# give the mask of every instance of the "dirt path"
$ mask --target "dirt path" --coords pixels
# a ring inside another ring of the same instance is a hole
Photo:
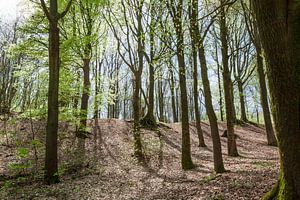
[[[191,124],[191,138],[192,158],[197,168],[190,171],[182,171],[180,164],[181,141],[180,124],[170,124],[171,129],[164,127],[160,127],[161,138],[158,133],[145,130],[142,131],[144,149],[148,163],[146,167],[137,164],[133,156],[133,145],[131,129],[131,123],[119,120],[99,120],[100,131],[96,137],[92,137],[87,143],[87,160],[91,163],[87,169],[72,175],[64,175],[61,183],[53,186],[46,186],[37,181],[31,185],[12,189],[0,192],[0,199],[72,199],[76,200],[83,199],[134,199],[138,200],[143,199],[232,199],[258,199],[271,188],[277,177],[278,165],[277,148],[266,146],[264,130],[250,125],[243,127],[236,127],[238,149],[241,156],[237,158],[227,157],[226,138],[222,138],[222,149],[224,157],[225,168],[230,171],[226,173],[217,175],[213,174],[212,151],[209,126],[206,122],[202,124],[207,148],[198,148],[197,143],[197,136],[195,127]],[[220,135],[224,129],[225,125],[220,123]]]

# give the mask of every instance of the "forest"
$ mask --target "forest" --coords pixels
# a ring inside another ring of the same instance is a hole
[[[0,0],[0,199],[35,199],[77,199],[125,199],[146,200],[155,199],[252,200],[256,199],[271,200],[300,200],[300,0],[46,0]],[[14,10],[8,9],[14,3]]]

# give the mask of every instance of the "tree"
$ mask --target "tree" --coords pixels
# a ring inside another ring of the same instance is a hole
[[[117,49],[119,54],[126,65],[128,66],[132,73],[134,78],[133,85],[133,95],[132,99],[133,105],[133,111],[134,125],[133,129],[134,137],[134,154],[139,162],[144,162],[144,157],[142,149],[142,145],[140,131],[140,103],[141,83],[141,79],[143,71],[144,65],[144,56],[145,40],[143,26],[143,12],[144,0],[140,1],[134,0],[132,7],[128,7],[129,11],[135,13],[134,16],[130,15],[128,16],[127,9],[126,5],[130,5],[130,1],[122,1],[121,5],[124,22],[125,26],[121,24],[119,19],[111,12],[109,14],[109,19],[106,20],[112,30],[115,37],[117,41]],[[122,40],[118,34],[118,31],[112,22],[112,16],[110,15],[114,15],[114,22],[118,24],[122,30],[126,35],[126,42],[122,41]],[[132,20],[136,20],[137,26],[132,25],[129,20],[128,17],[133,17]],[[129,61],[126,56],[122,53],[121,48],[125,48]],[[135,43],[136,41],[136,51],[132,44],[131,36],[132,36]],[[137,53],[137,58],[135,54],[135,53]],[[125,30],[124,32],[123,27]]]
[[[263,199],[278,199],[291,200],[300,199],[300,164],[299,160],[300,156],[300,92],[299,87],[300,67],[300,6],[299,1],[295,0],[290,1],[282,0],[276,2],[269,0],[262,1],[256,0],[252,0],[253,5],[263,49],[264,49],[267,66],[267,72],[271,97],[272,107],[272,112],[274,117],[276,134],[277,134],[280,157],[280,176],[278,181],[274,187]]]
[[[228,155],[231,156],[238,156],[238,153],[236,144],[236,140],[234,132],[234,124],[235,118],[234,113],[233,94],[232,89],[233,85],[231,79],[231,75],[228,64],[229,60],[228,49],[228,38],[226,20],[225,6],[221,6],[220,21],[220,31],[222,47],[222,52],[223,74],[223,82],[224,88],[225,102],[226,112],[227,130],[228,138],[227,136],[228,150]],[[221,5],[225,4],[224,0],[221,0]]]
[[[87,124],[88,114],[89,101],[91,88],[91,82],[90,77],[91,65],[92,53],[95,46],[97,33],[99,32],[97,24],[102,24],[97,22],[99,15],[99,9],[101,6],[102,1],[79,1],[73,6],[72,13],[72,28],[71,26],[72,31],[69,37],[74,40],[74,48],[72,49],[78,57],[80,57],[82,63],[80,66],[83,72],[83,88],[81,97],[79,121],[79,127],[77,131],[76,135],[78,139],[78,161],[80,166],[84,162],[85,152],[85,140],[88,136]]]
[[[176,102],[175,88],[175,80],[173,70],[174,65],[173,67],[172,57],[169,62],[168,68],[169,76],[169,85],[171,93],[172,112],[173,117],[173,121],[174,123],[178,122],[178,118],[177,114],[176,103],[178,100]]]
[[[150,18],[149,31],[149,35],[150,51],[149,55],[145,53],[145,58],[147,59],[149,67],[149,80],[148,101],[147,111],[146,115],[141,120],[141,125],[148,127],[156,128],[157,126],[156,119],[154,115],[154,98],[155,78],[155,30],[157,25],[157,21],[155,11],[155,1],[151,0],[153,1],[150,1]]]
[[[230,54],[230,60],[231,70],[233,71],[234,79],[233,83],[237,85],[239,99],[240,105],[240,114],[241,112],[240,118],[241,122],[245,123],[249,121],[248,120],[246,110],[247,101],[246,100],[246,88],[249,82],[253,77],[253,73],[255,69],[253,62],[254,58],[253,51],[253,46],[250,39],[248,31],[247,31],[244,19],[239,12],[234,12],[230,15],[233,15],[232,20],[232,24],[230,27],[231,31],[229,31],[229,35],[230,39],[229,44],[231,53]]]
[[[259,37],[257,25],[254,17],[253,16],[253,11],[248,8],[246,4],[247,3],[242,3],[242,8],[243,8],[246,25],[248,31],[251,39],[256,51],[256,66],[260,89],[260,98],[263,111],[263,115],[264,119],[268,145],[275,146],[277,146],[277,141],[274,133],[269,106],[268,97],[268,93],[266,83],[266,77],[264,67],[263,53],[260,39]]]
[[[213,145],[214,170],[218,173],[222,173],[225,172],[222,155],[221,144],[218,127],[217,118],[213,107],[212,100],[211,92],[210,83],[208,76],[208,71],[204,45],[204,39],[209,29],[209,27],[208,27],[206,32],[202,36],[200,32],[199,23],[197,19],[198,17],[198,5],[198,1],[196,0],[191,0],[191,15],[193,23],[194,23],[192,27],[195,29],[194,32],[197,42],[197,46],[199,59],[201,68],[201,75],[203,84],[205,104],[206,109],[210,124],[211,133]]]
[[[17,70],[15,66],[20,64],[22,59],[22,55],[18,54],[15,58],[10,58],[9,53],[6,49],[11,45],[15,45],[20,37],[18,33],[19,23],[18,18],[12,25],[6,24],[0,22],[0,64],[0,103],[0,114],[9,114],[11,111],[12,101],[15,96],[17,92],[17,88],[15,83],[17,82],[16,73]]]
[[[182,168],[186,170],[194,168],[194,165],[191,158],[190,139],[189,123],[188,108],[187,92],[186,85],[186,71],[185,67],[184,46],[184,40],[182,20],[183,10],[183,0],[179,0],[176,5],[175,0],[170,0],[172,1],[167,1],[167,5],[171,16],[172,16],[173,24],[175,29],[176,35],[176,53],[178,61],[179,69],[179,78],[181,107],[182,109],[181,115],[182,125],[182,145],[181,162]]]
[[[198,4],[193,1],[192,1],[189,6],[190,29],[192,52],[192,56],[193,76],[193,86],[194,108],[196,121],[196,125],[197,133],[199,141],[199,147],[206,147],[201,126],[201,121],[198,100],[199,102],[198,79],[198,60],[197,41],[196,32],[198,21],[197,23],[198,17],[198,10],[193,5],[197,6]]]
[[[59,20],[63,18],[67,13],[71,6],[73,0],[69,0],[67,5],[64,11],[60,13],[58,11],[58,4],[57,0],[50,0],[50,8],[48,9],[44,0],[40,0],[43,10],[49,22],[49,77],[48,100],[48,113],[46,133],[46,147],[45,170],[45,179],[46,183],[51,184],[59,182],[58,171],[57,146],[58,122],[58,117],[59,113],[58,106],[59,79],[60,58],[59,37],[60,39],[58,24]]]

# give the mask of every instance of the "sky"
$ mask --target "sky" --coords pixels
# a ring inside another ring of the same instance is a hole
[[[28,6],[25,10],[26,6],[27,0],[0,0],[0,17],[1,21],[13,20],[14,19],[18,16],[23,16],[23,13],[30,12],[30,10],[28,10]],[[26,10],[26,12],[23,11]]]

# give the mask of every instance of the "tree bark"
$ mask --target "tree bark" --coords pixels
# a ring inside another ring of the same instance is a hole
[[[203,46],[204,45],[200,43],[199,50],[199,58],[201,66],[201,75],[203,83],[205,101],[205,105],[207,113],[209,120],[211,131],[213,146],[213,147],[214,169],[216,173],[221,173],[225,172],[225,170],[223,162],[221,144],[217,120],[212,103],[210,84],[208,76],[208,73],[206,61],[205,50]],[[200,34],[198,34],[198,37],[201,42],[201,38]]]
[[[175,83],[173,71],[172,66],[169,66],[169,74],[170,78],[169,82],[171,93],[172,109],[173,117],[173,121],[174,123],[178,122],[178,119],[176,105],[176,97],[174,89],[175,91]]]
[[[45,169],[45,180],[48,184],[59,183],[59,178],[57,174],[58,170],[57,147],[58,118],[59,111],[58,110],[58,103],[59,81],[59,36],[58,21],[54,20],[48,25],[50,26],[49,35],[49,78],[48,101],[48,112],[46,132],[46,146]],[[57,2],[52,0],[50,4],[55,8],[50,10],[56,10],[57,13]]]
[[[148,106],[147,113],[143,119],[141,120],[141,124],[148,127],[156,128],[157,126],[156,119],[154,115],[154,95],[155,79],[155,75],[154,58],[155,50],[154,46],[155,44],[155,37],[154,39],[155,33],[155,18],[154,20],[155,11],[154,6],[152,1],[152,3],[150,12],[151,14],[151,18],[149,34],[150,41],[150,59],[148,65],[149,63],[149,82],[148,101]]]
[[[269,107],[268,99],[268,95],[267,91],[265,78],[266,78],[264,71],[262,53],[260,45],[260,43],[258,47],[256,47],[257,57],[257,71],[259,80],[260,90],[260,96],[264,119],[268,145],[273,146],[277,146],[277,140],[275,136],[272,123],[271,118]]]
[[[226,22],[225,9],[223,6],[221,9],[220,26],[220,30],[222,47],[222,51],[223,73],[223,80],[225,99],[226,114],[227,126],[228,138],[227,136],[228,150],[228,155],[231,156],[238,156],[238,152],[237,149],[235,136],[234,131],[234,120],[233,97],[233,90],[232,86],[231,76],[228,64],[229,59],[228,52],[227,30]],[[223,4],[223,0],[221,0],[222,5]]]
[[[196,121],[196,128],[198,137],[199,147],[206,147],[201,126],[201,122],[198,99],[199,101],[198,82],[198,75],[197,48],[197,42],[196,31],[197,25],[198,11],[196,13],[194,9],[198,10],[197,9],[193,7],[192,3],[189,8],[190,26],[190,31],[192,46],[192,56],[193,76],[193,91],[194,109]]]
[[[57,0],[50,0],[50,8],[49,11],[44,0],[40,0],[44,14],[45,14],[49,22],[49,49],[48,47],[49,55],[49,76],[48,99],[48,111],[46,131],[46,144],[45,167],[45,182],[48,184],[59,183],[58,170],[57,145],[58,125],[58,120],[59,110],[58,105],[59,83],[60,54],[59,33],[58,22],[61,17],[62,19],[68,11],[71,5],[72,0],[69,1],[67,7],[62,13],[58,13],[58,5]]]
[[[237,82],[239,94],[240,103],[241,113],[241,119],[243,122],[247,122],[248,121],[246,111],[245,100],[244,91],[244,87],[241,79],[239,78],[238,77]]]
[[[134,154],[136,158],[137,158],[139,162],[143,162],[144,160],[144,156],[142,150],[142,146],[140,132],[140,94],[141,82],[141,78],[143,67],[143,63],[144,43],[144,39],[142,23],[142,17],[143,13],[142,12],[143,2],[144,1],[140,2],[137,10],[137,14],[138,28],[137,32],[138,44],[138,68],[134,73],[134,79],[135,77],[134,84],[133,105],[134,130]]]
[[[189,122],[188,103],[186,83],[186,71],[185,67],[184,46],[184,40],[182,23],[183,5],[183,0],[179,0],[176,6],[173,0],[169,6],[170,11],[173,16],[173,22],[176,34],[177,41],[176,46],[177,50],[176,51],[178,61],[179,69],[179,78],[180,94],[181,110],[182,132],[182,143],[181,164],[183,169],[186,170],[194,168],[194,165],[192,161],[191,154],[190,139]]]
[[[299,94],[300,60],[300,6],[297,0],[288,1],[284,0],[277,1],[267,0],[264,1],[252,0],[257,21],[261,40],[265,53],[267,64],[267,72],[271,97],[272,109],[278,141],[280,156],[280,175],[278,183],[275,186],[263,199],[278,199],[291,200],[300,199],[300,164],[299,160],[300,156],[300,102]]]
[[[159,111],[159,120],[160,122],[164,122],[165,121],[164,117],[165,119],[164,114],[164,98],[163,91],[163,87],[162,83],[163,85],[161,78],[162,80],[161,75],[161,73],[159,73],[158,78],[158,82],[157,87],[158,85],[158,95]]]
[[[219,98],[220,111],[220,115],[221,121],[224,121],[224,117],[223,104],[222,90],[221,77],[220,66],[219,63],[217,67],[218,82]]]

